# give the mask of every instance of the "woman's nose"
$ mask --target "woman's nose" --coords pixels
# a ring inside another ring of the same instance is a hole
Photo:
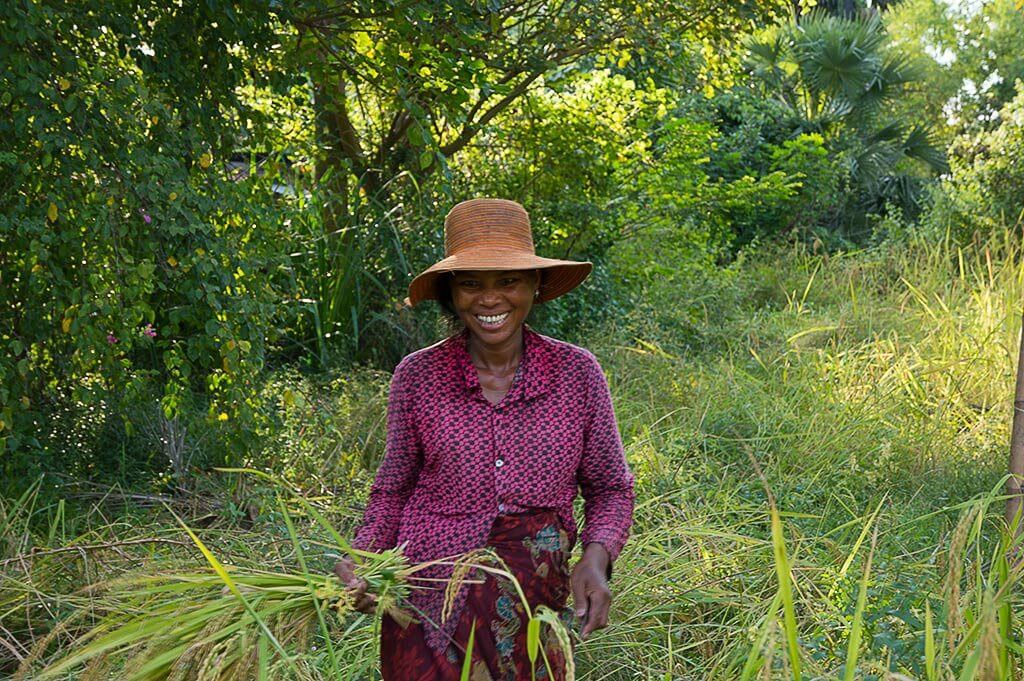
[[[481,304],[488,306],[494,305],[499,302],[499,295],[496,290],[488,288],[481,292]]]

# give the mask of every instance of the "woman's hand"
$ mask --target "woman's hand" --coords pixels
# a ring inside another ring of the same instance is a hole
[[[371,614],[375,611],[376,597],[367,593],[368,585],[365,579],[356,576],[353,562],[349,557],[344,557],[336,563],[333,570],[342,583],[346,585],[352,593],[355,599],[354,606],[356,610],[364,613]]]
[[[594,542],[587,545],[579,562],[575,566],[570,579],[576,616],[582,619],[583,623],[580,638],[585,641],[591,632],[606,627],[608,623],[608,617],[611,601],[611,595],[606,578],[609,559],[607,551],[602,544]]]

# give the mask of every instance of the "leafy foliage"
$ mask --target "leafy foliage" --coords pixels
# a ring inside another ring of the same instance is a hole
[[[926,229],[936,237],[944,235],[948,230],[959,243],[1007,230],[1017,230],[1024,221],[1024,172],[1019,160],[1024,152],[1024,81],[1017,80],[1018,94],[1000,110],[998,115],[999,125],[990,130],[967,132],[957,137],[951,145],[951,175],[936,194],[933,208],[925,218]]]
[[[879,13],[860,14],[854,18],[843,18],[813,11],[795,22],[757,32],[748,41],[747,68],[758,92],[779,102],[788,112],[796,133],[819,133],[826,141],[833,156],[847,171],[850,185],[849,199],[832,228],[846,234],[863,236],[868,212],[881,212],[890,202],[909,215],[918,213],[922,181],[946,168],[944,154],[935,146],[929,127],[890,116],[890,105],[919,78],[916,65],[907,54],[889,45]]]
[[[247,397],[264,361],[280,308],[280,258],[274,238],[281,213],[270,197],[268,176],[235,181],[225,164],[243,131],[243,110],[233,91],[245,74],[245,54],[272,39],[262,2],[193,10],[161,3],[79,3],[59,6],[18,1],[4,5],[0,52],[0,168],[0,277],[5,291],[0,309],[0,451],[39,447],[38,426],[63,398],[89,403],[139,399],[149,385],[161,386],[164,412],[173,417],[190,391],[209,393],[212,418],[233,419],[253,416]],[[5,480],[16,474],[18,460],[6,457]]]

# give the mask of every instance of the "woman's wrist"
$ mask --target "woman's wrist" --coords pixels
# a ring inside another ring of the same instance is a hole
[[[610,554],[604,545],[598,542],[590,542],[585,545],[581,561],[592,565],[603,575],[610,576]]]

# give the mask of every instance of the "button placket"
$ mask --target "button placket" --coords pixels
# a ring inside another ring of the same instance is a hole
[[[497,405],[494,412],[494,431],[495,459],[494,464],[496,476],[496,491],[499,499],[504,497],[504,486],[501,481],[502,476],[497,475],[506,464],[502,451],[504,444],[502,435],[505,429],[504,425],[507,419],[502,405]],[[497,511],[504,514],[508,509],[507,505],[503,502],[497,503]]]
[[[504,466],[505,462],[502,453],[502,445],[501,434],[503,430],[503,425],[504,420],[500,406],[495,410],[494,419],[495,439],[494,437],[496,458],[495,463],[495,468],[499,469]]]

